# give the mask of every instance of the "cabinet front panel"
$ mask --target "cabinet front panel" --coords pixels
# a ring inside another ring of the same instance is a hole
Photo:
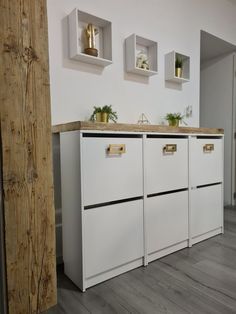
[[[203,139],[192,139],[191,142],[190,152],[191,158],[191,167],[190,171],[191,175],[191,183],[190,181],[191,186],[196,186],[209,184],[211,183],[222,182],[223,178],[223,139],[217,139],[211,138],[207,139]]]
[[[188,239],[188,191],[174,193],[152,197],[147,199],[147,240],[148,252],[149,254],[168,247],[181,242]]]
[[[141,196],[143,195],[142,161],[142,138],[120,138],[84,138],[82,151],[83,187],[84,205],[92,205],[117,200]]]
[[[142,257],[144,253],[143,244],[143,201],[141,200],[118,204],[86,210],[84,214],[84,238],[85,268],[86,278],[96,275],[116,267],[135,260]]]
[[[174,139],[166,138],[148,138],[146,145],[146,174],[147,190],[147,194],[152,194],[156,193],[184,188],[188,187],[188,140],[184,138],[180,139],[172,138]]]
[[[210,186],[196,189],[191,191],[191,232],[193,237],[206,233],[222,226],[222,217],[223,213],[222,202],[222,184],[217,184],[219,185]]]

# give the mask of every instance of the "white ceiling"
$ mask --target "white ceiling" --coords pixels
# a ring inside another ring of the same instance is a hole
[[[234,51],[236,51],[236,46],[219,38],[208,33],[204,31],[201,31],[201,62],[204,62],[222,55],[230,53]],[[236,4],[236,0],[231,0],[229,1],[234,1],[235,5]]]

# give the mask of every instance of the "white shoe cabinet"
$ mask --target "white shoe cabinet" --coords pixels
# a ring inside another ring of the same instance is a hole
[[[91,286],[139,266],[145,265],[156,259],[223,232],[223,135],[191,134],[163,134],[143,132],[106,132],[80,130],[60,133],[61,157],[63,240],[63,256],[66,275],[83,291]]]

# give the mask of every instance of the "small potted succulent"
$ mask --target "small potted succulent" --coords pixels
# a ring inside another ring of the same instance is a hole
[[[136,67],[146,70],[149,70],[149,63],[147,55],[143,52],[140,52],[137,57],[136,63]]]
[[[179,113],[168,113],[167,115],[166,113],[165,120],[169,121],[168,122],[170,127],[171,126],[178,127],[180,122],[184,122],[185,125],[185,122],[183,120],[184,116]]]
[[[98,107],[94,106],[94,110],[90,118],[90,121],[99,122],[103,122],[108,123],[110,120],[116,123],[118,117],[116,112],[112,110],[112,105],[106,105],[102,107]]]
[[[183,62],[181,58],[177,56],[175,62],[175,76],[178,77],[182,77]]]

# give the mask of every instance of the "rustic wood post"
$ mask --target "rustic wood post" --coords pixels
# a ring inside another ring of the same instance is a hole
[[[9,314],[19,314],[38,313],[50,307],[56,303],[56,275],[55,252],[55,223],[53,190],[50,97],[48,53],[48,38],[46,0],[0,0],[0,116],[3,153],[3,179],[5,223],[8,304]]]

